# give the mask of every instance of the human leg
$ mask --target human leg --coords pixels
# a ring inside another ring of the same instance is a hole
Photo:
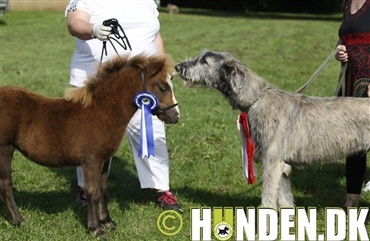
[[[346,158],[346,200],[345,207],[354,207],[358,206],[359,201],[363,182],[364,182],[364,178],[366,166],[366,153],[358,153],[353,155]]]
[[[155,116],[153,116],[153,132],[155,151],[155,156],[141,158],[138,153],[140,141],[141,115],[140,110],[138,110],[131,119],[126,130],[131,149],[137,170],[141,188],[148,188],[155,189],[158,193],[158,201],[161,207],[168,209],[174,209],[182,212],[182,210],[173,194],[169,190],[169,157],[166,143],[164,123]]]

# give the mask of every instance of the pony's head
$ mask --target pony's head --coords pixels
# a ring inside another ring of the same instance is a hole
[[[174,71],[174,63],[169,57],[165,55],[145,56],[140,55],[133,57],[130,61],[131,65],[141,70],[141,81],[143,90],[147,91],[155,95],[158,100],[159,104],[158,108],[153,111],[153,114],[158,116],[158,118],[168,124],[178,123],[179,117],[179,110],[176,99],[175,99],[171,75]]]
[[[125,108],[134,111],[134,96],[139,93],[144,91],[149,92],[155,96],[158,101],[158,108],[153,111],[153,114],[166,123],[171,124],[177,123],[179,119],[179,109],[174,94],[170,73],[174,73],[174,64],[172,60],[165,55],[161,55],[147,56],[142,54],[132,57],[127,56],[121,57],[117,57],[104,63],[99,66],[96,76],[91,76],[87,81],[84,87],[75,89],[68,91],[65,97],[68,101],[79,102],[86,107],[93,105],[94,102],[101,102],[105,100],[111,107],[115,103],[123,104]]]

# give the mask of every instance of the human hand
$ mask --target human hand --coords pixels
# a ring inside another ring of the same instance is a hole
[[[346,51],[346,46],[344,45],[339,45],[338,44],[337,49],[339,49],[339,50],[335,57],[338,61],[343,62],[347,62],[348,60],[348,55]]]
[[[97,38],[102,41],[104,41],[108,40],[108,35],[112,33],[111,32],[112,28],[109,26],[104,26],[104,25],[100,23],[97,23],[93,25],[93,32],[92,36],[93,38]]]

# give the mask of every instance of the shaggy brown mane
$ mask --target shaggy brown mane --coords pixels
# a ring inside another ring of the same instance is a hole
[[[111,74],[120,71],[123,67],[128,67],[139,70],[143,70],[147,72],[151,75],[156,74],[161,71],[163,75],[171,74],[174,70],[174,61],[165,55],[161,54],[149,56],[141,54],[131,58],[128,56],[119,56],[112,59],[108,61],[103,64],[99,65],[97,73],[95,76],[91,76],[88,78],[85,86],[77,88],[71,88],[67,89],[64,97],[67,101],[71,101],[75,103],[80,102],[85,108],[91,104],[96,86],[103,80],[108,79]],[[157,69],[150,69],[150,65],[158,62],[162,63],[161,68]]]

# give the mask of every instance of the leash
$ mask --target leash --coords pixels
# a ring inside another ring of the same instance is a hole
[[[113,40],[117,43],[126,51],[128,47],[132,52],[132,49],[129,41],[122,27],[119,23],[117,19],[114,18],[103,21],[103,25],[106,26],[110,26],[112,29],[111,33],[116,37],[114,38],[108,36],[108,40],[112,46],[115,51],[118,56],[119,54],[115,47],[113,42],[111,41]],[[150,94],[151,100],[153,105],[151,111],[153,115],[157,115],[177,106],[178,102],[172,105],[163,107],[158,105],[158,101],[154,95]],[[143,90],[144,91],[140,93],[146,93],[146,84],[144,71],[141,72],[141,77]],[[103,55],[107,55],[106,41],[103,41],[103,45],[100,60],[100,64],[102,63]],[[134,101],[138,101],[136,105],[141,109],[141,105],[140,101],[139,101],[135,99],[140,99],[142,98],[141,94],[140,96],[136,96]],[[144,97],[148,97],[147,93]],[[119,41],[120,39],[122,42],[121,44]],[[127,41],[127,46],[126,44]]]
[[[340,89],[341,91],[341,96],[345,96],[345,74],[347,66],[347,63],[345,62],[341,64],[341,70],[340,77],[335,95],[338,95],[339,91]]]
[[[108,36],[108,40],[115,51],[117,55],[119,55],[118,51],[117,51],[113,42],[111,41],[113,40],[125,50],[127,50],[127,46],[131,52],[132,50],[129,40],[125,33],[123,28],[119,23],[117,19],[114,18],[103,21],[103,26],[108,26],[112,27],[111,34],[113,34],[115,38]],[[103,58],[104,52],[106,57],[107,55],[106,41],[103,41],[103,45],[101,54],[100,63],[101,63]],[[127,45],[126,44],[127,41]]]
[[[155,156],[155,150],[153,128],[152,117],[154,110],[158,109],[159,103],[157,97],[151,93],[146,91],[145,75],[143,70],[141,76],[143,91],[136,94],[134,98],[134,105],[141,109],[140,139],[139,142],[138,156],[142,158],[146,157]],[[119,54],[112,40],[114,40],[120,46],[125,50],[127,50],[127,46],[132,52],[132,49],[128,39],[121,25],[119,24],[117,19],[113,18],[104,21],[103,24],[105,26],[109,26],[112,28],[111,33],[115,38],[108,36],[108,40],[118,56]],[[104,52],[107,57],[107,49],[106,45],[107,41],[103,41],[103,45],[101,53],[100,64],[102,63]],[[127,43],[126,46],[125,39]],[[121,44],[120,39],[122,42]]]
[[[327,65],[338,52],[341,49],[337,48],[330,53],[330,54],[319,67],[305,84],[295,91],[295,93],[302,93],[313,81],[319,74]],[[343,84],[344,84],[344,80],[343,65],[342,68],[341,78],[343,77]],[[344,71],[345,73],[346,63],[345,65]],[[341,86],[338,86],[338,91],[340,87]],[[342,80],[341,79],[340,83],[342,82]],[[342,90],[343,92],[343,87]]]

